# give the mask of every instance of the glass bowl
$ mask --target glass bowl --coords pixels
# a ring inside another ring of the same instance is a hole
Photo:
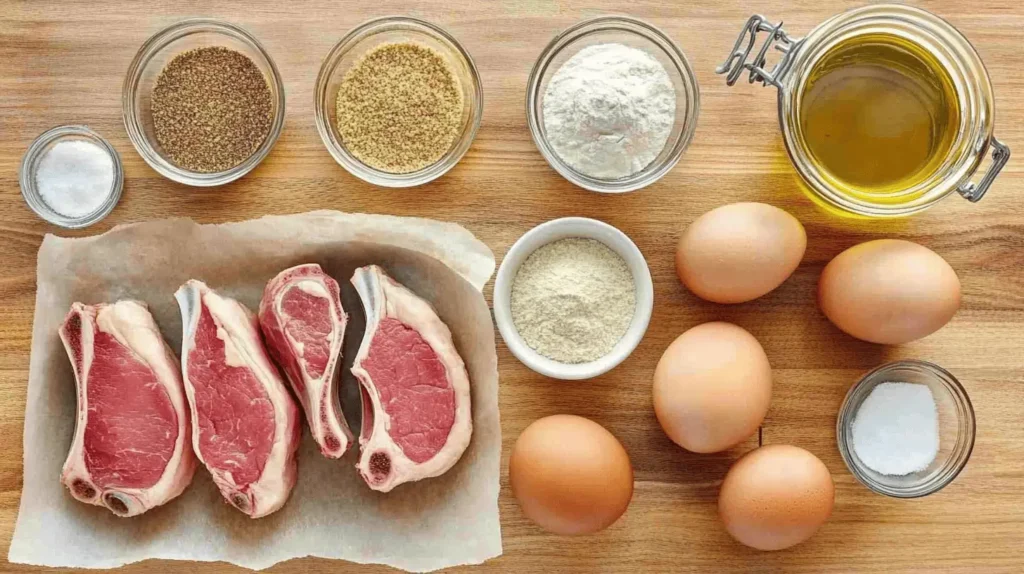
[[[86,126],[76,125],[66,125],[52,128],[43,133],[34,140],[24,155],[19,171],[19,181],[23,197],[30,208],[43,219],[52,224],[69,229],[78,229],[87,227],[103,219],[114,209],[122,194],[123,179],[123,170],[120,158],[116,151],[106,140]],[[68,217],[57,212],[44,201],[36,183],[35,174],[39,160],[58,142],[69,140],[87,140],[97,145],[108,153],[113,163],[114,178],[107,198],[93,213],[80,217]]]
[[[626,17],[606,16],[586,20],[567,29],[555,37],[542,52],[529,77],[527,92],[527,119],[534,142],[543,156],[554,169],[569,181],[588,190],[606,193],[619,193],[637,190],[657,181],[676,165],[693,138],[699,113],[699,90],[696,78],[684,54],[668,36],[655,27],[640,20]],[[582,49],[593,44],[617,43],[641,49],[652,55],[662,64],[672,81],[676,97],[676,112],[674,125],[664,147],[656,158],[642,170],[628,177],[612,180],[594,178],[577,171],[560,158],[548,142],[542,114],[543,99],[551,78],[564,63]]]
[[[315,85],[315,123],[323,142],[334,159],[351,174],[369,183],[387,187],[411,187],[427,183],[439,177],[454,167],[470,148],[480,124],[483,106],[483,89],[477,69],[470,55],[454,37],[436,25],[415,18],[392,16],[367,21],[351,31],[336,44],[324,59]],[[433,164],[414,172],[395,174],[376,169],[361,162],[346,149],[337,127],[336,98],[343,76],[368,51],[382,44],[396,42],[414,42],[434,49],[446,59],[462,86],[464,103],[459,134],[448,152]]]
[[[140,155],[154,170],[171,180],[188,185],[205,187],[222,185],[240,178],[256,167],[270,152],[282,131],[285,113],[285,94],[281,77],[270,55],[254,37],[242,28],[226,22],[210,19],[188,19],[172,25],[158,32],[143,44],[129,67],[123,87],[122,104],[124,123],[130,139]],[[273,119],[267,137],[255,152],[241,163],[225,171],[208,173],[190,171],[174,164],[164,153],[155,136],[151,112],[151,94],[157,78],[166,65],[180,53],[193,49],[207,46],[219,46],[234,50],[247,56],[263,74],[270,89]]]
[[[935,364],[913,360],[904,360],[883,365],[868,373],[850,389],[840,409],[836,429],[839,451],[846,465],[859,482],[877,493],[898,498],[917,498],[937,492],[953,481],[966,465],[971,455],[975,438],[975,416],[971,402],[965,390],[953,375]],[[899,476],[881,474],[868,467],[858,457],[853,447],[853,423],[861,405],[874,388],[884,382],[907,382],[927,385],[935,398],[939,420],[939,451],[932,463],[922,471]]]

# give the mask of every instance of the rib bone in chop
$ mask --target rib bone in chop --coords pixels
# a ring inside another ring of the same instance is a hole
[[[282,508],[297,479],[296,451],[300,436],[298,410],[279,373],[268,356],[261,338],[256,317],[242,303],[219,295],[200,281],[190,280],[175,293],[181,310],[183,327],[182,369],[186,392],[192,415],[194,449],[199,458],[206,466],[225,499],[242,512],[254,518],[265,516]]]
[[[74,302],[59,332],[73,367],[77,388],[77,417],[72,445],[62,471],[61,481],[79,501],[106,507],[118,516],[135,516],[178,497],[191,482],[196,464],[190,441],[189,414],[177,360],[163,339],[154,320],[144,303],[125,300],[112,304],[86,305]]]
[[[472,432],[469,379],[462,359],[455,348],[450,331],[428,303],[388,276],[381,268],[373,265],[357,269],[351,281],[360,295],[366,314],[366,332],[351,370],[362,385],[363,417],[360,440],[361,454],[357,467],[366,482],[372,489],[386,492],[403,483],[441,475],[456,463],[469,444]]]
[[[323,455],[332,458],[341,458],[354,439],[340,407],[338,388],[340,377],[340,358],[347,318],[341,304],[339,284],[315,264],[307,264],[284,270],[267,284],[259,309],[259,321],[270,355],[281,367],[303,407],[312,435]]]

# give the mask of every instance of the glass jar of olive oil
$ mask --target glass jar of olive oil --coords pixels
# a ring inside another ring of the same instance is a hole
[[[991,81],[975,49],[952,25],[925,11],[905,6],[877,5],[846,11],[822,23],[803,39],[792,39],[779,25],[773,25],[760,15],[750,18],[725,63],[717,69],[732,86],[746,70],[750,81],[779,88],[779,115],[785,146],[812,199],[834,213],[865,217],[895,217],[916,213],[955,192],[974,202],[980,200],[1008,159],[1011,151],[993,137],[994,107]],[[991,150],[992,163],[976,183],[972,179]],[[782,54],[771,67],[766,63],[772,46]],[[755,46],[761,34],[767,34],[762,45]]]

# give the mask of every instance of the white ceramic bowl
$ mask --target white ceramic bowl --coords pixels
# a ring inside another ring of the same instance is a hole
[[[558,379],[577,380],[592,378],[605,373],[618,365],[630,355],[642,339],[648,326],[653,308],[653,286],[649,268],[641,252],[629,237],[614,227],[598,220],[578,217],[570,217],[550,221],[536,227],[524,234],[509,250],[499,268],[493,294],[493,305],[496,324],[508,348],[521,362],[538,373]],[[520,266],[535,250],[547,244],[561,239],[575,237],[599,240],[622,257],[632,273],[636,289],[636,302],[634,316],[628,330],[608,354],[592,362],[577,364],[562,363],[543,356],[527,345],[513,323],[510,304],[512,284]]]

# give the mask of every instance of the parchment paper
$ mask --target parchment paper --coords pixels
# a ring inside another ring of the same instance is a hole
[[[19,514],[9,553],[10,562],[51,566],[107,568],[151,558],[228,562],[260,570],[292,557],[314,556],[388,565],[412,571],[427,571],[455,565],[479,563],[502,554],[498,510],[500,447],[497,362],[491,317],[481,291],[496,265],[491,251],[461,226],[428,220],[323,211],[216,225],[199,225],[189,220],[165,220],[118,227],[102,235],[76,240],[47,235],[39,251],[37,294],[25,421],[24,483]],[[385,495],[367,489],[355,470],[356,447],[339,461],[321,457],[306,430],[299,454],[299,480],[287,505],[275,514],[254,521],[225,504],[202,465],[189,488],[177,499],[135,518],[118,518],[103,508],[74,501],[58,481],[71,439],[76,405],[73,373],[56,331],[73,301],[94,303],[132,297],[147,302],[171,347],[180,350],[181,324],[173,293],[182,282],[194,277],[256,309],[265,283],[283,268],[307,262],[318,263],[342,285],[343,303],[350,316],[344,355],[343,405],[352,429],[359,429],[359,392],[348,370],[364,330],[363,311],[349,280],[355,267],[375,262],[432,304],[450,328],[471,377],[474,432],[470,445],[458,464],[441,477],[403,485]]]

